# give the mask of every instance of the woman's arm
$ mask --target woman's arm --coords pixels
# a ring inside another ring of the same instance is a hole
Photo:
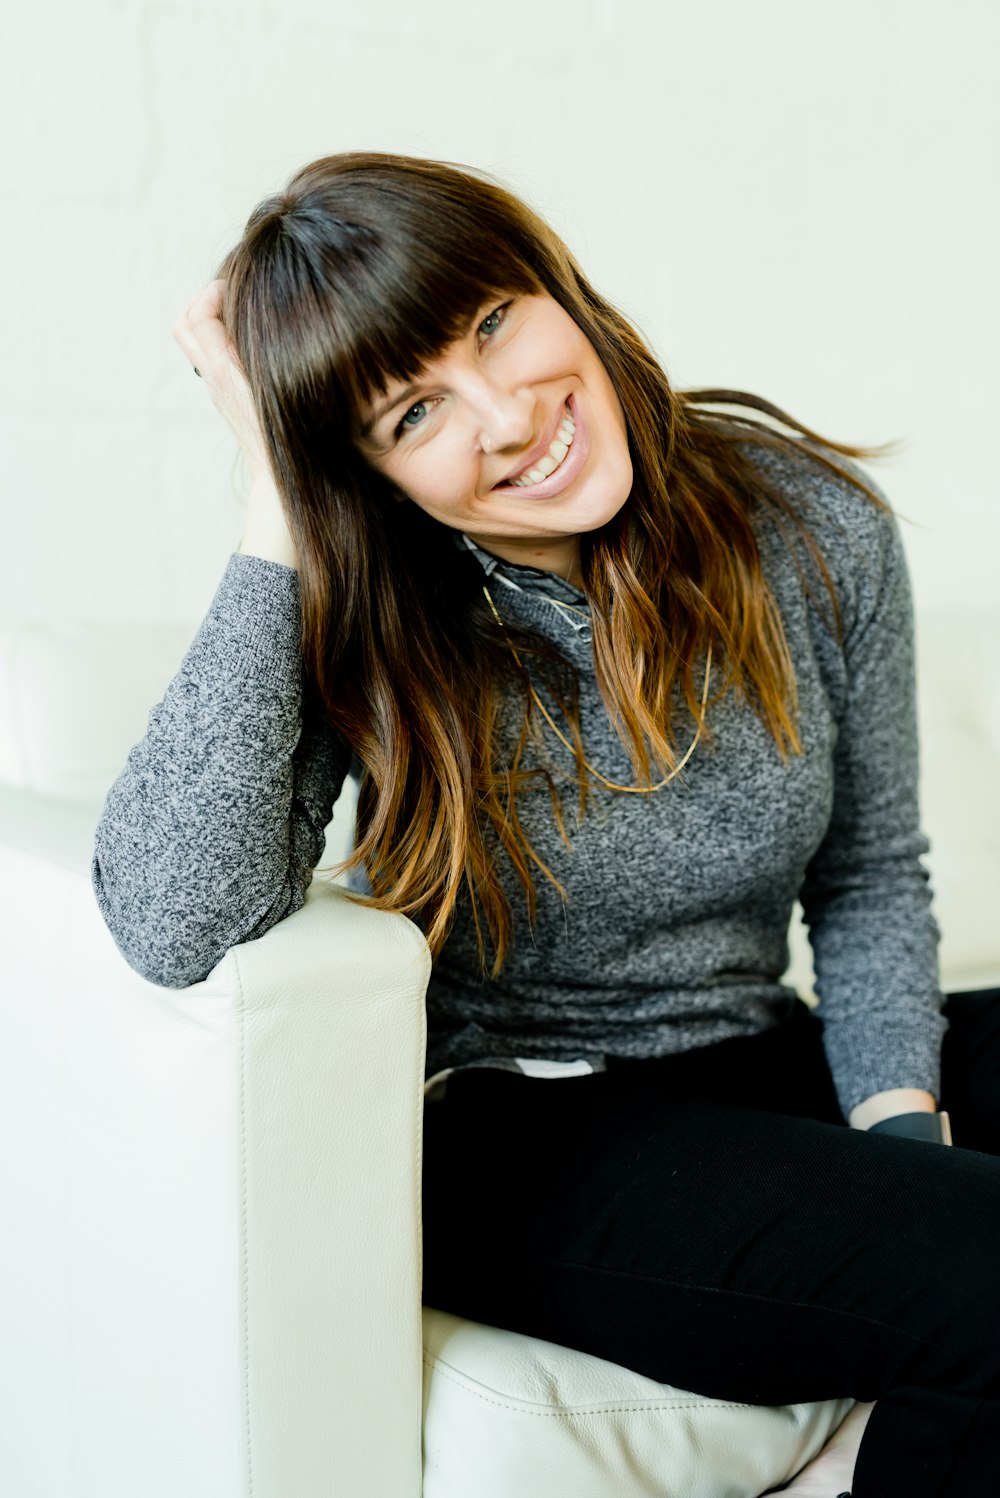
[[[843,698],[838,713],[832,814],[827,834],[809,866],[800,896],[810,931],[826,1048],[844,1115],[859,1128],[900,1112],[932,1109],[939,1094],[941,1039],[945,1029],[937,965],[938,928],[932,912],[927,872],[921,860],[929,845],[920,828],[912,600],[907,565],[895,517],[856,500],[851,506],[849,542],[843,552],[851,581],[845,609]],[[917,1096],[903,1108],[893,1094],[903,1091]]]
[[[238,549],[240,553],[276,562],[297,570],[298,559],[275,485],[269,474],[261,470],[252,479],[248,500],[247,517],[242,538]]]
[[[134,747],[108,795],[97,830],[92,876],[96,898],[116,944],[132,967],[151,982],[179,989],[204,978],[231,946],[259,936],[300,907],[323,846],[323,834],[349,769],[350,753],[319,716],[303,718],[297,573],[284,565],[236,552],[231,558],[208,613],[162,701],[150,713],[147,735]]]
[[[248,388],[219,318],[224,283],[216,280],[190,301],[173,329],[175,337],[239,441],[252,476],[246,527],[239,552],[232,554],[212,605],[164,698],[150,714],[147,735],[133,750],[108,795],[97,832],[91,875],[98,904],[122,954],[141,975],[164,986],[183,987],[203,978],[231,946],[260,935],[300,906],[323,847],[323,833],[346,777],[351,755],[319,713],[303,718],[299,583],[295,550],[265,455]]]

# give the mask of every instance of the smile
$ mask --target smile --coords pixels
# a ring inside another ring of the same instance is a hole
[[[545,499],[560,493],[574,481],[586,462],[590,445],[586,424],[582,421],[575,396],[571,394],[567,399],[560,424],[546,453],[527,468],[495,485],[493,493],[505,493],[527,499]]]
[[[546,454],[528,469],[515,477],[507,479],[505,483],[520,487],[537,484],[557,470],[565,458],[573,442],[576,426],[567,404],[564,408],[565,413],[559,429]]]

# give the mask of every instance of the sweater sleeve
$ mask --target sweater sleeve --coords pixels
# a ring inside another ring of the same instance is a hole
[[[832,816],[827,833],[807,869],[800,896],[810,934],[826,1051],[844,1116],[867,1096],[893,1088],[920,1088],[940,1097],[940,1044],[947,1023],[942,1014],[937,962],[938,926],[931,911],[928,875],[921,859],[930,846],[920,829],[913,609],[907,565],[895,516],[865,504],[852,542],[851,585],[845,591],[842,699],[835,750]]]
[[[108,794],[96,832],[91,880],[102,915],[123,957],[142,977],[162,986],[180,989],[203,979],[233,945],[258,937],[301,906],[323,847],[323,835],[350,765],[351,752],[322,719],[303,717],[298,573],[291,567],[234,552],[206,616],[161,702],[150,712],[146,736],[133,749]]]

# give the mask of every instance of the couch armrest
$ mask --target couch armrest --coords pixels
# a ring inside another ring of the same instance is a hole
[[[126,966],[104,925],[80,857],[87,811],[0,792],[0,904],[6,929],[0,955],[0,1195],[6,1227],[0,1238],[0,1472],[20,1498],[247,1498],[327,1498],[335,1491],[393,1498],[421,1492],[420,1162],[427,946],[411,921],[354,906],[339,887],[316,880],[302,909],[259,939],[232,949],[203,982],[181,991],[151,986]]]

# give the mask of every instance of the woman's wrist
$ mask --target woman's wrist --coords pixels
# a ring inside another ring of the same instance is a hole
[[[298,557],[285,517],[279,494],[272,478],[267,470],[257,469],[252,476],[244,531],[238,550],[243,553],[257,556],[297,569]]]
[[[852,1128],[867,1129],[877,1123],[902,1114],[919,1112],[936,1113],[938,1104],[931,1093],[918,1089],[901,1088],[888,1090],[871,1096],[857,1105],[851,1110],[848,1121]]]

